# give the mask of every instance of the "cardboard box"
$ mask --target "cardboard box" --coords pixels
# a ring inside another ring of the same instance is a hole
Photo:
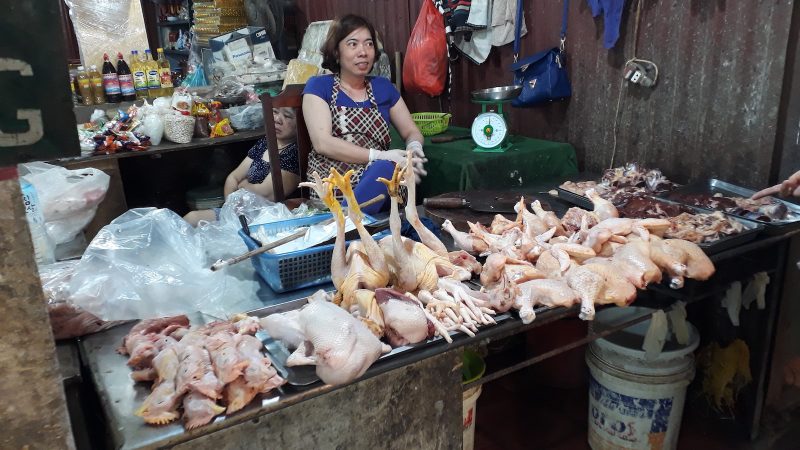
[[[236,65],[237,62],[250,61],[255,57],[265,59],[274,59],[275,55],[271,44],[269,35],[265,28],[249,26],[232,32],[209,39],[209,44],[215,61],[226,61]]]

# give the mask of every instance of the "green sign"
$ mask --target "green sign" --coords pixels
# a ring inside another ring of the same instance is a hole
[[[4,13],[0,16],[0,30],[4,31],[0,44],[0,167],[35,160],[47,160],[80,155],[71,97],[63,36],[59,13],[59,0],[6,2]]]

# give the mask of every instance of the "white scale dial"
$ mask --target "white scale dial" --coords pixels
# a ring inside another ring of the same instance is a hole
[[[488,112],[480,114],[476,117],[472,124],[471,133],[473,139],[478,146],[485,148],[493,148],[499,146],[505,139],[508,133],[506,122],[502,116],[493,112]]]

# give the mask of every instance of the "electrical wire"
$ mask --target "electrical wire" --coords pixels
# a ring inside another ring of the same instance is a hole
[[[636,57],[637,50],[638,46],[639,28],[644,0],[638,0],[636,8],[636,13],[634,25],[634,35],[633,40],[632,57],[624,64],[627,66],[632,63],[644,63],[654,70],[653,79],[653,84],[657,83],[658,75],[658,67],[654,62]],[[626,86],[626,80],[623,78],[620,84],[615,115],[614,116],[612,153],[608,168],[610,169],[614,167],[616,153],[618,140],[617,136],[618,132],[618,124],[621,108],[623,91]]]

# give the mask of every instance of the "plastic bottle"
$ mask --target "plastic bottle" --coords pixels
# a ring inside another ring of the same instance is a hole
[[[144,64],[146,72],[149,93],[149,97],[156,98],[161,95],[161,84],[159,70],[159,65],[152,57],[151,50],[145,49]]]
[[[81,99],[80,99],[76,89],[77,80],[76,78],[76,74],[74,70],[70,70],[69,72],[71,92],[71,96],[73,104],[77,105],[81,104]]]
[[[91,81],[88,75],[83,66],[79,66],[77,74],[78,86],[82,99],[82,103],[85,105],[93,105],[93,94],[91,85]]]
[[[165,56],[162,48],[157,48],[159,72],[162,90],[161,95],[164,96],[171,96],[174,90],[171,73],[171,69],[169,61]]]
[[[133,81],[137,99],[147,98],[149,94],[147,81],[146,66],[142,58],[138,55],[138,51],[134,50],[133,49],[131,57],[131,68],[133,75]]]
[[[118,58],[117,65],[117,71],[121,94],[122,101],[132,101],[136,100],[135,87],[134,88],[132,73],[121,52],[118,52],[117,57]]]
[[[96,65],[91,65],[89,70],[88,75],[90,79],[94,102],[98,105],[105,104],[106,102],[106,98],[103,83],[103,79],[98,70]]]
[[[103,58],[104,60],[102,70],[102,81],[107,103],[119,103],[121,100],[121,89],[116,69],[110,61],[108,54],[104,53]]]

